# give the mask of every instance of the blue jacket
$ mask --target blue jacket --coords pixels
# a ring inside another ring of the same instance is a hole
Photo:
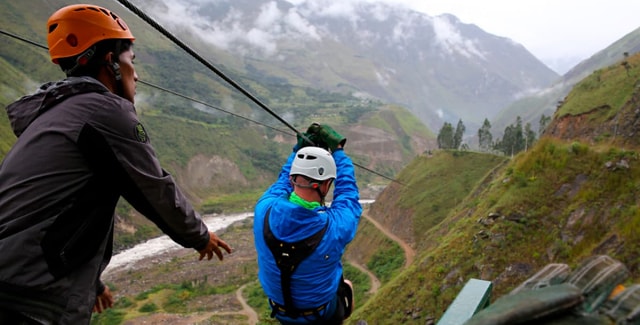
[[[336,150],[333,155],[337,168],[337,174],[334,184],[333,200],[330,207],[320,207],[310,210],[288,201],[293,188],[289,181],[289,172],[296,152],[291,154],[281,171],[278,179],[259,199],[255,208],[254,230],[255,246],[257,251],[259,270],[259,279],[266,295],[278,304],[285,305],[280,282],[280,272],[262,234],[266,211],[271,208],[269,219],[270,227],[275,237],[286,242],[296,242],[315,234],[328,222],[328,227],[323,239],[315,251],[298,266],[291,279],[291,291],[295,307],[302,310],[315,308],[329,302],[335,297],[342,275],[341,258],[347,245],[355,236],[362,209],[359,200],[359,193],[355,178],[353,163],[343,150]]]

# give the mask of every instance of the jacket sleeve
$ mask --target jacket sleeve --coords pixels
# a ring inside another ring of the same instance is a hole
[[[84,137],[89,139],[96,149],[95,156],[102,157],[104,168],[109,168],[116,179],[122,195],[133,207],[153,222],[174,241],[184,247],[199,249],[204,248],[209,240],[208,228],[179,189],[171,175],[162,169],[160,165],[145,129],[138,119],[133,106],[130,102],[106,97],[117,103],[106,103],[102,108],[97,108],[93,119],[83,129]]]
[[[356,183],[355,173],[353,164],[350,158],[346,155],[342,149],[333,152],[333,157],[336,163],[337,171],[336,178],[334,184],[333,200],[331,203],[330,210],[336,223],[339,225],[339,238],[345,245],[351,241],[355,236],[362,211],[362,207],[359,201],[359,190]]]

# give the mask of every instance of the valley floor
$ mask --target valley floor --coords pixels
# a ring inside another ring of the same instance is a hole
[[[102,279],[112,287],[117,300],[126,297],[140,297],[151,290],[154,294],[147,294],[150,301],[163,299],[161,290],[152,290],[168,284],[197,283],[204,281],[211,285],[223,287],[231,285],[239,288],[226,292],[203,296],[190,302],[188,313],[152,313],[136,312],[126,315],[124,323],[128,325],[145,324],[175,324],[179,325],[202,324],[257,324],[261,316],[246,303],[247,286],[256,283],[256,253],[253,247],[252,218],[235,223],[228,228],[218,232],[221,237],[233,246],[233,253],[225,256],[224,261],[198,261],[198,254],[191,250],[183,249],[168,252],[157,256],[147,257],[132,264],[129,268],[110,272]],[[416,254],[410,246],[367,215],[365,210],[364,218],[401,246],[405,254],[406,265],[410,265]],[[374,294],[380,287],[380,280],[364,266],[364,261],[349,260],[348,262],[368,275],[371,282],[370,294]]]

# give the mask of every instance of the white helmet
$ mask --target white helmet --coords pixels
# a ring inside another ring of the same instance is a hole
[[[322,181],[336,177],[336,164],[330,152],[324,149],[317,147],[308,146],[300,149],[296,154],[296,156],[292,164],[289,175],[291,176],[296,175],[302,175],[315,180]]]

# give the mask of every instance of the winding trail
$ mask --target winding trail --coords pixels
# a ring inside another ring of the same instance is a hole
[[[248,317],[248,324],[252,325],[256,325],[258,322],[258,316],[254,309],[249,306],[246,302],[242,294],[243,291],[247,284],[243,284],[236,292],[236,297],[239,302],[240,302],[243,308],[241,312],[238,312],[245,315]]]
[[[403,250],[405,254],[405,261],[404,268],[405,268],[412,264],[415,258],[415,251],[405,242],[403,240],[392,233],[386,228],[384,227],[378,222],[372,218],[366,213],[362,215],[370,222],[379,230],[389,238],[399,244]]]
[[[381,284],[380,280],[368,269],[360,264],[350,259],[349,263],[353,266],[360,270],[360,271],[365,273],[369,276],[371,283],[371,287],[368,293],[373,294],[375,294],[378,290],[380,288]]]
[[[184,317],[176,315],[164,314],[158,314],[152,315],[146,320],[152,322],[169,320],[174,324],[192,324],[195,322],[205,321],[214,315],[243,315],[248,317],[247,324],[252,325],[258,324],[259,318],[255,310],[249,306],[243,296],[243,292],[247,285],[246,283],[236,290],[235,295],[236,299],[242,305],[242,310],[226,312],[210,312],[197,315],[193,315],[190,317]],[[366,210],[362,216],[374,225],[381,232],[390,239],[398,243],[404,251],[405,259],[404,268],[413,263],[415,259],[415,251],[405,242],[400,238],[392,233],[378,222],[369,216]],[[352,265],[369,276],[371,283],[370,294],[375,294],[381,286],[380,280],[368,269],[354,260],[349,260],[348,263]],[[113,265],[114,272],[123,271],[129,267],[135,267],[133,262],[143,258],[143,257],[136,256],[135,258],[131,257],[126,257],[122,259],[129,263],[120,263],[124,265]],[[231,217],[231,220],[223,220],[230,223],[238,221]],[[237,220],[244,219],[245,216],[241,216]],[[149,251],[148,247],[143,251]],[[159,253],[164,253],[164,250]],[[127,265],[127,267],[122,266]]]

